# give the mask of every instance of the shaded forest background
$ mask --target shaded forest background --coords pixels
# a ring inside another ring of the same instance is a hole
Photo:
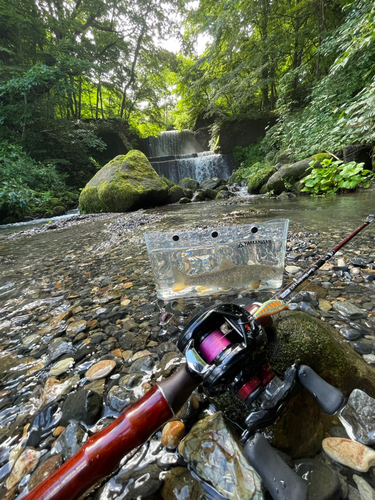
[[[155,135],[166,129],[198,128],[201,123],[209,124],[212,148],[217,144],[222,126],[245,119],[270,118],[273,123],[262,142],[236,152],[239,159],[251,167],[252,162],[273,161],[281,150],[296,160],[324,150],[336,151],[351,144],[374,145],[375,87],[375,3],[371,0],[245,0],[200,0],[199,4],[180,0],[0,0],[0,205],[20,211],[32,201],[37,210],[58,192],[70,192],[84,185],[100,166],[98,160],[105,145],[98,132],[102,126],[115,128],[129,145],[136,145],[136,137]],[[162,41],[173,35],[179,38],[182,51],[177,55],[163,48]],[[196,38],[203,34],[211,39],[204,53],[198,56],[194,51]]]

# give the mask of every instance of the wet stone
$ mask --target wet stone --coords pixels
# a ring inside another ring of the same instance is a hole
[[[348,439],[349,437],[344,427],[342,426],[333,426],[329,431],[330,436],[332,437],[343,438]]]
[[[73,358],[69,357],[70,358],[63,359],[59,361],[51,368],[49,372],[49,376],[57,376],[63,374],[74,366],[75,362]]]
[[[341,334],[343,338],[349,341],[352,341],[357,339],[360,338],[361,335],[359,331],[353,329],[348,327],[344,327],[339,330],[340,336]]]
[[[96,348],[93,346],[88,345],[84,345],[76,350],[76,351],[73,355],[73,357],[76,362],[80,361],[87,356],[89,356],[94,353],[96,352]]]
[[[176,448],[184,436],[185,434],[185,425],[180,421],[175,421],[169,422],[164,426],[162,433],[162,444],[168,449],[172,450]]]
[[[253,469],[248,463],[241,448],[227,428],[221,413],[217,413],[198,422],[178,447],[178,451],[196,474],[215,488],[223,496],[229,495],[236,500],[263,500],[263,494],[260,479]]]
[[[343,316],[349,319],[367,318],[367,313],[358,307],[354,304],[346,300],[345,301],[335,302],[333,305],[333,309],[338,312]]]
[[[368,447],[362,444],[349,439],[339,438],[325,438],[322,443],[323,449],[328,456],[333,460],[341,464],[361,472],[367,472],[369,468],[375,465],[375,451]]]
[[[107,393],[106,401],[109,407],[113,410],[117,412],[122,412],[128,405],[132,403],[137,399],[135,396],[133,391],[130,391],[123,387],[115,386]]]
[[[101,396],[97,393],[91,390],[80,389],[76,392],[68,395],[63,404],[62,409],[62,415],[60,424],[64,426],[68,425],[69,422],[73,420],[84,423],[88,425],[94,425],[101,416],[103,409],[103,402]]]
[[[338,500],[343,498],[341,485],[338,474],[319,460],[315,459],[303,459],[305,460],[300,460],[295,463],[295,469],[296,473],[308,482],[309,500]]]
[[[353,476],[353,480],[354,480],[358,488],[359,494],[361,500],[375,500],[375,492],[373,488],[369,485],[365,479],[359,476],[354,474]]]
[[[360,341],[354,343],[353,346],[354,350],[360,354],[369,354],[373,352],[374,350],[374,346],[373,342],[364,340],[360,340]]]
[[[121,334],[120,334],[118,338],[119,343],[122,349],[125,350],[130,350],[132,346],[133,340],[134,335],[130,333],[125,332]]]
[[[58,338],[51,342],[48,347],[48,353],[51,361],[54,361],[64,354],[72,354],[74,353],[74,349],[72,343],[64,340],[60,338]]]
[[[57,402],[53,402],[47,406],[34,417],[29,428],[29,436],[27,441],[26,446],[36,447],[39,443],[52,433],[53,429],[57,426],[59,422],[61,417],[61,413]]]
[[[82,446],[85,433],[84,429],[77,423],[74,422],[69,424],[57,440],[54,447],[62,456],[65,461],[75,454]]]
[[[165,354],[162,358],[160,362],[160,366],[158,367],[157,374],[158,379],[160,377],[165,378],[169,376],[176,371],[181,364],[183,358],[181,353],[170,352]]]
[[[40,335],[36,334],[26,337],[23,341],[23,346],[26,348],[28,348],[37,343],[41,341],[41,339]]]
[[[154,370],[155,366],[155,361],[152,356],[146,356],[139,359],[132,363],[129,369],[129,373],[146,372],[151,372]]]
[[[10,475],[6,481],[5,485],[8,490],[10,489],[22,480],[22,478],[33,471],[37,465],[39,461],[40,453],[35,450],[36,449],[29,447],[31,448],[26,448],[16,461],[14,465]]]
[[[193,393],[179,411],[176,416],[177,419],[182,421],[183,423],[188,425],[192,423],[196,417],[200,409],[200,404],[198,398]]]
[[[79,383],[80,378],[78,374],[76,374],[63,382],[61,382],[54,377],[49,377],[46,382],[44,387],[44,391],[42,395],[42,403],[46,404],[69,392],[73,387]]]
[[[160,477],[160,470],[156,465],[152,464],[137,470],[129,470],[124,472],[120,472],[116,477],[116,482],[122,485],[127,489],[126,500],[135,500],[139,498],[147,498],[158,491],[162,483]]]
[[[364,391],[355,388],[350,395],[346,405],[340,413],[340,415],[350,426],[355,440],[360,442],[365,445],[375,445],[375,399],[367,395]]]
[[[161,494],[164,500],[180,500],[184,499],[195,500],[204,500],[205,496],[204,490],[198,481],[194,479],[186,467],[176,467],[168,472],[165,477],[163,486],[161,490]]]
[[[111,373],[116,366],[116,362],[112,360],[103,360],[96,363],[87,371],[85,375],[90,381],[102,378],[104,378]]]
[[[363,357],[364,360],[369,364],[373,366],[375,366],[375,354],[364,354]]]
[[[62,463],[62,455],[54,455],[41,464],[37,468],[32,475],[28,484],[28,489],[30,491],[42,482],[56,470],[59,468]]]
[[[105,338],[104,335],[100,334],[98,334],[91,337],[91,344],[100,344],[103,340]]]
[[[70,323],[69,323],[68,327],[67,325],[66,334],[70,336],[74,336],[87,329],[87,320],[79,320],[81,321],[77,321]]]

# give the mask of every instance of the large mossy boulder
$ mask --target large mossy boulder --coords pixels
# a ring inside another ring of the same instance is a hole
[[[123,212],[153,206],[161,205],[167,202],[168,192],[168,186],[158,175],[142,152],[132,149],[127,155],[119,155],[107,164],[90,180],[81,193],[79,200],[80,210],[87,213],[112,212]]]
[[[267,191],[273,191],[275,195],[281,194],[286,188],[292,186],[299,181],[309,173],[308,170],[312,161],[314,162],[314,168],[320,168],[322,160],[331,158],[331,155],[325,153],[321,153],[302,160],[282,167],[277,171],[268,179],[267,186]]]
[[[375,398],[375,370],[362,359],[331,325],[302,312],[286,311],[279,314],[268,334],[268,357],[273,370],[282,380],[286,370],[295,363],[308,365],[323,379],[342,391],[347,398],[356,387]],[[319,452],[326,431],[331,427],[339,424],[337,417],[325,415],[311,394],[304,389],[297,381],[289,405],[278,421],[264,430],[270,439],[271,444],[294,458],[312,456]],[[228,417],[242,425],[244,420],[250,409],[233,396],[226,394],[217,399],[218,406]]]

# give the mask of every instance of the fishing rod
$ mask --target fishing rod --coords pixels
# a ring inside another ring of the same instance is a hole
[[[321,267],[341,249],[345,245],[361,231],[371,223],[375,220],[375,214],[370,214],[364,223],[349,235],[345,238],[316,262],[314,263],[307,269],[297,278],[294,279],[291,283],[287,285],[275,294],[271,299],[279,299],[283,300],[303,282],[313,274]]]
[[[301,283],[310,276],[359,232],[375,219],[375,215],[369,215],[366,222],[290,284],[275,295],[274,299],[262,305],[254,304],[252,312],[234,304],[223,304],[211,307],[191,320],[184,329],[177,347],[184,353],[186,362],[176,373],[158,383],[137,402],[127,407],[112,424],[100,432],[90,437],[80,450],[40,484],[30,492],[22,496],[23,500],[77,500],[88,490],[111,473],[127,453],[141,445],[165,423],[175,415],[198,385],[202,383],[210,395],[214,396],[229,390],[247,404],[257,400],[260,404],[260,409],[250,412],[245,421],[247,425],[241,437],[246,458],[259,474],[270,492],[274,500],[308,500],[307,483],[292,470],[276,453],[265,438],[257,430],[274,422],[289,403],[292,391],[297,380],[311,393],[326,413],[333,414],[341,408],[345,399],[342,393],[319,377],[310,367],[293,365],[286,370],[283,381],[273,372],[267,358],[267,335],[264,328],[269,317],[287,306],[283,300]]]

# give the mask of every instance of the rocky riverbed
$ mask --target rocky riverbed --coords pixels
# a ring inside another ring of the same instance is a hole
[[[270,294],[249,293],[231,294],[165,303],[157,299],[151,269],[142,235],[145,230],[165,229],[167,221],[176,217],[169,212],[141,211],[126,215],[108,214],[93,217],[81,216],[1,238],[0,313],[0,497],[9,500],[22,497],[77,451],[88,437],[109,425],[123,409],[147,392],[156,381],[173,373],[184,362],[176,344],[182,330],[191,315],[214,303],[235,300],[240,303],[266,300]],[[142,447],[124,458],[118,471],[89,496],[93,499],[164,499],[205,498],[202,487],[186,466],[186,462],[194,463],[195,473],[209,481],[225,498],[269,499],[258,476],[244,461],[241,447],[236,443],[241,417],[233,427],[219,412],[220,400],[211,400],[200,387],[193,394],[174,420]],[[344,344],[370,368],[375,365],[375,266],[374,231],[365,230],[290,297],[291,315],[302,312],[335,328]],[[302,447],[297,455],[291,451],[282,457],[312,484],[312,499],[375,499],[373,472],[333,458],[328,446],[324,452],[321,448],[308,458],[312,451]],[[290,279],[348,234],[333,223],[331,230],[313,231],[294,223],[288,235],[285,280]],[[218,225],[243,223],[258,217],[271,218],[266,210],[258,214],[253,207],[234,208],[222,205],[214,217],[186,220],[186,227],[201,227],[209,222]],[[337,421],[327,420],[323,433],[338,439],[346,437],[345,428]],[[364,407],[368,409],[367,432],[375,428],[375,400],[369,399]],[[194,453],[198,443],[211,450],[210,456]],[[48,253],[43,260],[38,259],[43,243]],[[175,455],[175,449],[186,434],[179,451],[183,457]],[[355,412],[362,414],[361,406],[354,401]],[[218,462],[228,474],[217,473]],[[219,432],[223,437],[219,444],[214,437]],[[349,448],[340,455],[356,454]],[[243,407],[231,413],[246,411]]]

